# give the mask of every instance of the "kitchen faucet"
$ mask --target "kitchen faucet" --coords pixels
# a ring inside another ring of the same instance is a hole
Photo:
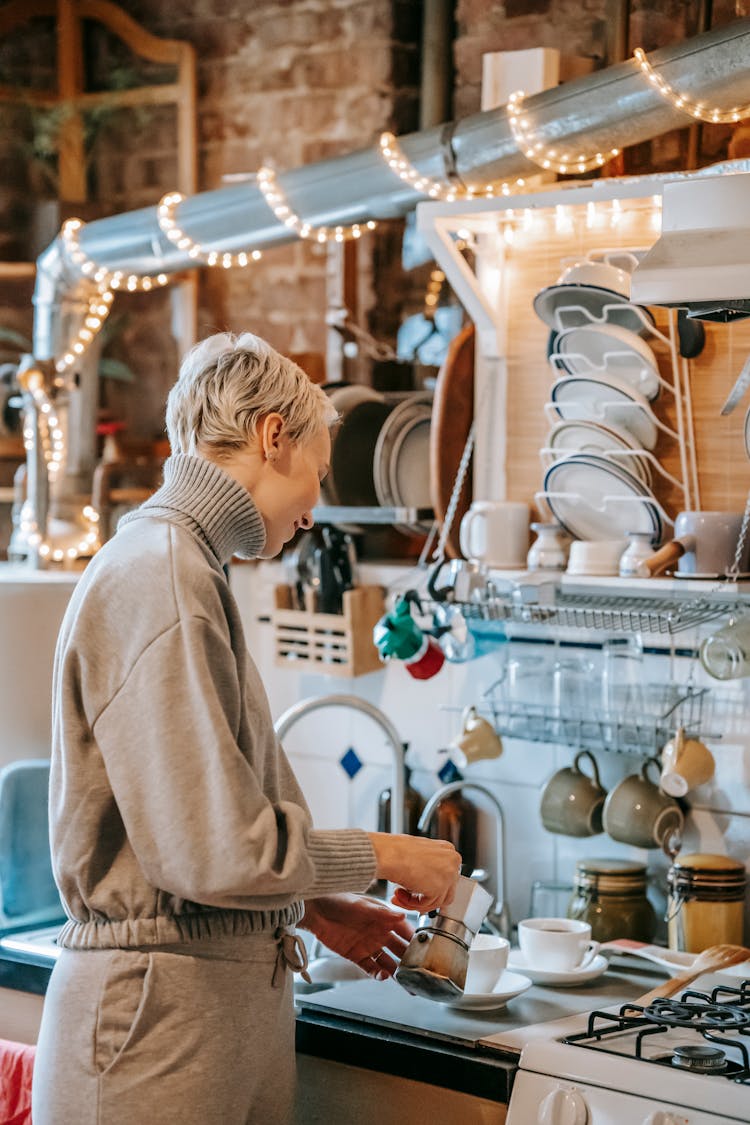
[[[418,831],[423,833],[427,832],[433,813],[442,799],[459,790],[473,789],[484,794],[494,806],[496,811],[496,847],[495,870],[495,889],[494,902],[488,913],[484,924],[497,934],[510,940],[510,916],[506,901],[505,846],[504,816],[502,807],[493,792],[484,785],[472,781],[458,780],[448,784],[437,790],[427,802],[418,821]]]
[[[382,711],[369,702],[352,695],[342,694],[333,694],[328,696],[314,697],[303,700],[292,706],[279,717],[275,724],[275,733],[280,741],[298,720],[318,709],[335,706],[344,707],[360,711],[373,720],[381,729],[385,735],[392,750],[393,760],[390,811],[390,833],[401,835],[404,831],[404,750],[403,743],[395,727]]]

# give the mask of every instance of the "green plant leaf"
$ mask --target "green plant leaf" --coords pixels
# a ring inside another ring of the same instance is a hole
[[[132,369],[125,363],[119,360],[109,357],[105,357],[100,360],[98,371],[101,377],[108,378],[118,381],[132,384],[135,380],[135,375]]]

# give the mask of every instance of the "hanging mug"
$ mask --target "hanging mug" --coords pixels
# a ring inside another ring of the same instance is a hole
[[[573,765],[557,771],[547,782],[543,790],[540,808],[540,813],[543,826],[549,832],[577,837],[595,836],[602,832],[602,811],[607,794],[600,781],[596,760],[589,751],[581,750],[575,757]],[[588,762],[593,773],[590,777],[580,766],[584,760]]]
[[[461,731],[449,744],[451,757],[460,770],[478,760],[498,758],[503,752],[503,744],[493,725],[478,714],[475,706],[468,706],[463,710]]]

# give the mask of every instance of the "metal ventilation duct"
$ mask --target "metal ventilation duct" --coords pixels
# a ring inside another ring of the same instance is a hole
[[[538,140],[548,147],[559,145],[589,153],[633,145],[686,124],[688,119],[649,83],[634,60],[628,61],[528,98],[525,108]],[[311,227],[341,225],[404,214],[423,198],[388,169],[375,145],[357,152],[285,172],[277,179],[291,206]],[[408,161],[428,179],[483,184],[526,176],[539,170],[517,148],[504,107],[400,138],[399,144]],[[651,54],[650,63],[671,86],[689,92],[692,99],[732,105],[750,102],[750,19],[745,19]],[[249,182],[195,195],[180,206],[180,223],[205,250],[238,251],[250,247],[265,248],[291,241],[297,236],[274,217],[255,182]],[[198,263],[166,239],[158,224],[156,206],[92,222],[84,227],[79,242],[86,255],[108,270],[147,274],[197,268]],[[38,362],[52,359],[82,320],[89,283],[66,262],[59,237],[39,258],[35,293],[34,356]],[[87,424],[93,433],[92,405],[97,397],[83,385],[97,376],[83,364],[81,390],[71,393],[68,434],[75,456],[60,475],[58,497],[66,492],[65,478],[76,481],[66,491],[80,493],[82,480],[93,468],[93,441],[80,437]],[[40,516],[45,506],[41,497],[30,497],[32,510]]]

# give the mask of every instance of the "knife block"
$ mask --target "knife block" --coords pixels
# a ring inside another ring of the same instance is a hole
[[[274,632],[274,662],[276,666],[349,678],[383,669],[383,664],[373,641],[373,628],[384,612],[384,595],[381,586],[358,586],[343,593],[343,614],[330,614],[292,608],[292,592],[289,586],[276,586],[275,591],[275,607],[270,616]]]

